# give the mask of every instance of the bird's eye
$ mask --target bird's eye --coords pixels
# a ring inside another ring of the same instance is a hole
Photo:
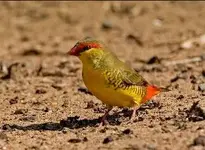
[[[83,49],[83,51],[85,51],[91,48],[88,46],[84,46]]]

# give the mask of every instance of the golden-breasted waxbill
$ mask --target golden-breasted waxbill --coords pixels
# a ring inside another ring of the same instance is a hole
[[[100,100],[107,105],[108,110],[107,111],[102,118],[101,125],[105,123],[106,117],[113,106],[126,107],[133,107],[133,113],[131,119],[132,120],[134,119],[136,112],[140,105],[148,101],[149,99],[158,94],[161,90],[160,88],[150,84],[140,75],[132,68],[123,62],[118,59],[115,54],[111,52],[107,46],[100,41],[90,38],[86,38],[76,43],[74,47],[68,52],[71,55],[77,56],[81,61],[83,65],[82,74],[83,80],[86,86],[90,92]]]

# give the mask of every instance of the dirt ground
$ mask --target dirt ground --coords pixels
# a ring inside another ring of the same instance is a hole
[[[0,7],[0,104],[0,150],[28,150],[73,149],[91,149],[159,150],[205,150],[205,84],[205,36],[205,2],[107,2],[1,2]],[[108,117],[109,125],[102,127],[98,127],[100,118],[105,110],[105,106],[85,89],[81,75],[81,64],[79,60],[66,54],[75,43],[86,36],[94,37],[106,43],[119,58],[132,66],[151,83],[168,88],[170,91],[162,93],[143,106],[139,109],[134,123],[129,123],[129,117],[132,109],[126,108],[115,108]]]

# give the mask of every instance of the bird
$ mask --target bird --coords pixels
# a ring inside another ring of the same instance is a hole
[[[107,123],[107,116],[114,106],[123,107],[129,107],[133,108],[133,112],[130,118],[131,121],[135,121],[134,120],[136,113],[140,106],[148,101],[154,96],[161,92],[161,88],[155,85],[153,85],[148,82],[135,70],[130,66],[119,59],[116,54],[111,51],[102,41],[95,39],[91,37],[86,37],[86,38],[79,40],[68,52],[69,55],[77,56],[82,63],[82,78],[85,85],[91,93],[105,104],[106,104],[107,109],[105,113],[101,118],[100,126]]]

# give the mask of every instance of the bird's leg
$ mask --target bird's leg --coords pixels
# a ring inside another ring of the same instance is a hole
[[[136,111],[141,107],[139,106],[135,106],[133,110],[133,113],[132,113],[130,121],[133,122],[136,116]]]
[[[99,124],[100,127],[106,124],[107,120],[107,116],[112,109],[112,107],[111,106],[107,106],[108,109],[107,110],[103,116],[102,117],[100,125]]]

